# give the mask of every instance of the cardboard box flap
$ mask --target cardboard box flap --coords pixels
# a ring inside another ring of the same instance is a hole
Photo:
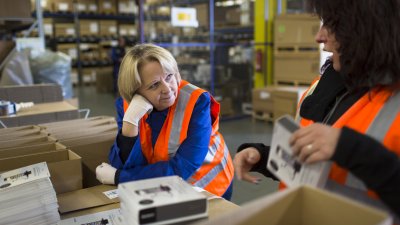
[[[352,200],[323,190],[314,188],[307,186],[301,186],[294,188],[289,188],[285,190],[274,193],[265,197],[248,203],[242,206],[239,210],[235,210],[222,216],[206,222],[196,223],[198,225],[217,225],[221,224],[240,225],[245,225],[249,224],[256,225],[285,225],[289,224],[306,225],[318,225],[322,224],[327,225],[341,224],[364,225],[389,225],[392,221],[388,214],[379,210],[361,204]]]
[[[115,124],[111,124],[100,126],[88,128],[84,127],[73,129],[71,129],[76,131],[67,130],[61,131],[60,131],[56,133],[51,133],[51,135],[56,137],[57,139],[61,141],[67,139],[78,138],[86,136],[91,136],[91,135],[107,133],[114,132],[115,136],[117,135],[118,129],[116,122]]]
[[[56,142],[57,140],[52,137],[45,135],[39,135],[36,137],[22,138],[20,139],[4,141],[0,141],[0,149],[10,148],[15,147],[30,146],[35,144],[52,143]]]
[[[0,138],[4,135],[6,135],[10,133],[21,132],[28,132],[32,130],[41,129],[39,126],[33,125],[29,125],[27,126],[21,126],[17,127],[9,128],[0,129]]]
[[[78,126],[82,124],[83,123],[95,123],[105,121],[114,121],[115,123],[115,119],[114,117],[106,116],[99,116],[95,117],[91,117],[86,119],[76,119],[65,121],[54,122],[48,123],[43,123],[38,125],[45,128],[52,128],[63,127],[71,125],[75,126],[78,125]]]
[[[68,147],[70,148],[78,146],[82,146],[86,145],[93,144],[100,142],[109,141],[114,141],[116,137],[116,135],[115,131],[112,131],[112,132],[101,134],[93,135],[82,137],[67,139],[63,140],[62,143],[63,144]]]
[[[53,142],[49,142],[49,143],[36,144],[27,146],[17,147],[10,148],[0,149],[0,159],[4,158],[20,156],[24,155],[33,154],[44,152],[54,151],[59,150],[66,149],[66,146],[62,145],[63,144]]]
[[[119,198],[110,199],[102,192],[113,190],[118,188],[116,186],[104,185],[100,185],[92,187],[71,192],[61,194],[57,196],[59,207],[59,211],[61,214],[74,211],[110,204],[119,202]]]

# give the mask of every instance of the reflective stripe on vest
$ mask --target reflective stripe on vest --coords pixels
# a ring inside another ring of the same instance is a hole
[[[182,87],[179,93],[179,96],[175,112],[175,115],[173,119],[171,132],[170,135],[168,145],[168,153],[169,157],[173,157],[178,149],[180,145],[180,138],[179,138],[182,131],[184,115],[186,107],[190,99],[192,92],[199,88],[194,86],[191,84],[187,84],[183,87]]]
[[[397,115],[400,110],[400,93],[397,92],[387,100],[387,101],[381,109],[378,114],[368,128],[366,134],[374,138],[378,141],[382,143],[390,127],[393,123]],[[364,183],[356,177],[351,173],[349,172],[345,182],[346,186],[355,188],[366,191],[367,189]]]

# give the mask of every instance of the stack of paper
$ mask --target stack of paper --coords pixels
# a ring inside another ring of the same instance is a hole
[[[127,225],[140,224],[165,224],[180,223],[187,221],[203,218],[207,216],[207,200],[206,196],[198,192],[190,185],[177,176],[164,177],[123,183],[118,186],[118,192],[121,204],[122,223]]]
[[[118,218],[121,214],[119,209],[111,209],[113,210],[109,210],[92,214],[75,217],[67,219],[65,219],[59,222],[58,225],[120,225],[120,221],[119,223]]]
[[[25,224],[36,225],[56,224],[60,219],[58,212],[58,205],[55,191],[50,180],[50,174],[46,163],[44,162],[10,171],[0,174],[0,224],[27,225]]]

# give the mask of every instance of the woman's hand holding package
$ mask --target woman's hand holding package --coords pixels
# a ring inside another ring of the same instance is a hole
[[[300,161],[307,163],[312,163],[325,160],[329,160],[333,155],[336,149],[340,134],[341,130],[330,126],[319,123],[316,123],[311,125],[304,127],[294,132],[290,140],[290,144],[292,148],[294,155],[297,155]]]

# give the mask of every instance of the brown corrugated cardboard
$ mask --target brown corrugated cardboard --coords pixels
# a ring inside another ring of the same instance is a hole
[[[4,100],[12,101],[17,102],[31,102],[38,103],[51,102],[62,101],[63,99],[61,86],[57,84],[34,84],[36,85],[12,86],[4,86],[0,87],[0,98]]]
[[[79,115],[77,108],[64,101],[56,102],[35,104],[35,105],[29,108],[24,109],[20,111],[15,115],[7,116],[0,116],[0,120],[8,127],[19,126],[57,121],[73,119],[78,119]]]
[[[97,92],[112,92],[114,87],[113,86],[113,68],[111,67],[102,67],[96,71],[96,88]]]
[[[110,124],[88,128],[84,127],[74,132],[70,130],[64,130],[59,132],[55,132],[49,133],[53,136],[60,141],[77,138],[87,136],[106,133],[114,133],[114,136],[116,136],[118,131],[118,128],[116,123],[112,124]]]
[[[307,87],[282,86],[275,86],[276,88],[273,93],[273,114],[274,118],[278,118],[283,115],[288,114],[292,116],[293,117],[295,117],[298,104],[299,101],[304,92],[306,91]]]
[[[57,151],[53,151],[35,154],[0,159],[0,171],[6,171],[45,161],[48,165],[51,177],[50,178],[57,193],[62,193],[82,189],[82,164],[81,157],[75,153],[69,150],[59,150]]]
[[[99,8],[99,12],[105,14],[116,14],[117,12],[117,4],[116,0],[99,0],[98,2]]]
[[[24,126],[22,127],[18,127],[17,129],[11,128],[0,129],[0,141],[4,141],[16,138],[17,137],[23,137],[32,136],[36,134],[40,133],[41,129],[39,126]]]
[[[119,198],[109,199],[103,192],[117,189],[117,186],[105,185],[100,185],[92,187],[78,190],[70,192],[57,195],[58,202],[59,206],[59,212],[62,214],[75,211],[111,204],[119,202]]]
[[[69,126],[81,126],[83,125],[88,127],[106,124],[111,123],[115,123],[115,118],[110,116],[98,116],[94,117],[90,117],[85,119],[76,119],[65,121],[60,121],[48,123],[44,123],[38,124],[41,128],[42,127],[46,129],[52,129]],[[91,124],[93,123],[94,125]]]
[[[294,44],[292,45],[301,44],[315,44],[315,40],[314,38],[320,27],[320,21],[318,17],[307,14],[283,14],[277,16],[274,21],[274,42],[275,46],[279,46],[281,44]]]
[[[253,111],[257,112],[261,112],[272,113],[273,111],[273,102],[272,98],[273,92],[275,88],[272,86],[268,86],[270,87],[259,88],[253,89],[252,92],[252,99]]]
[[[29,125],[27,126],[22,126],[10,128],[0,129],[0,137],[5,134],[11,133],[14,132],[24,132],[29,131],[33,129],[38,126],[33,125]]]
[[[305,186],[284,190],[267,196],[244,205],[239,210],[235,210],[223,216],[201,223],[195,223],[198,225],[217,225],[221,224],[240,225],[285,225],[289,224],[308,225],[318,225],[322,224],[327,225],[345,224],[358,225],[387,225],[391,224],[391,220],[387,214],[383,212],[335,194],[326,191]]]
[[[57,141],[57,140],[53,138],[48,136],[46,133],[42,133],[42,134],[32,137],[22,138],[11,140],[0,141],[0,149],[16,147],[28,146],[30,145],[46,143],[53,143]]]
[[[35,154],[45,152],[53,151],[62,150],[66,149],[66,146],[56,142],[50,142],[52,143],[47,143],[37,144],[19,147],[0,149],[0,159],[2,158],[6,158],[19,156],[31,154]]]
[[[116,136],[116,132],[106,133],[97,135],[87,136],[78,138],[70,139],[63,140],[61,143],[68,147],[82,157],[83,169],[83,186],[84,188],[95,186],[101,184],[96,178],[95,170],[97,166],[104,162],[108,162],[108,155]]]
[[[31,4],[30,0],[3,0],[1,1],[0,2],[0,18],[27,18],[31,19]]]
[[[4,62],[3,61],[8,55],[15,46],[15,42],[11,41],[0,41],[0,63]],[[2,96],[4,96],[4,94],[0,87],[0,99],[6,99]],[[1,12],[1,8],[0,10]]]
[[[274,58],[274,78],[277,82],[281,81],[293,83],[294,82],[310,84],[319,74],[319,52],[311,52],[307,53],[275,53]]]

